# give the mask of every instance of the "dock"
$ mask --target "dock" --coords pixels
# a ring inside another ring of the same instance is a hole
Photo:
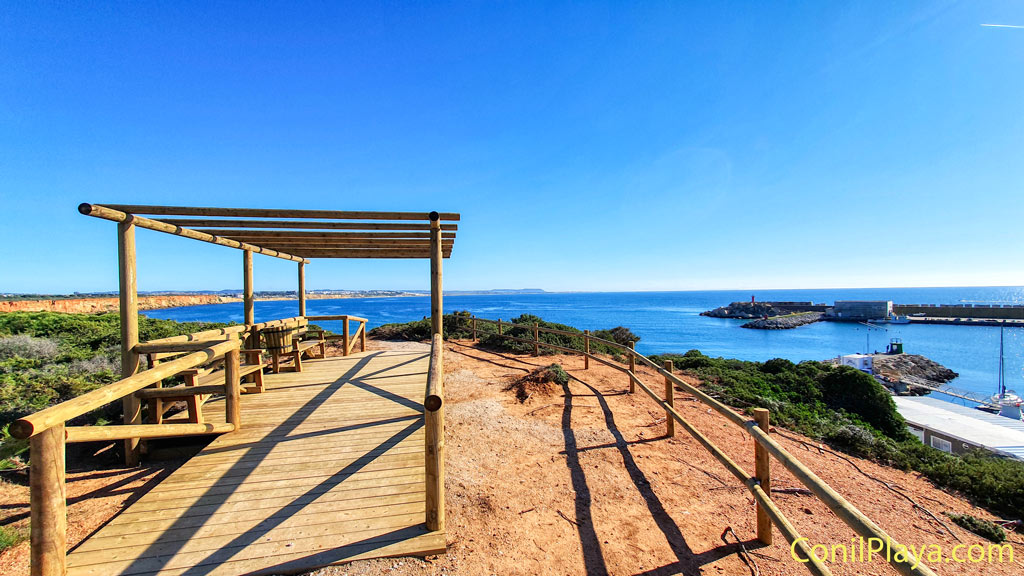
[[[445,531],[428,531],[424,524],[424,411],[422,403],[427,380],[430,351],[379,351],[304,361],[303,371],[266,375],[266,392],[242,396],[242,429],[222,435],[67,555],[68,575],[153,575],[286,574],[359,559],[444,553]],[[206,413],[225,418],[212,399]]]

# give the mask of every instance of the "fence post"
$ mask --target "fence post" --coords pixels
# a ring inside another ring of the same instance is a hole
[[[534,356],[539,356],[539,323],[535,322],[533,327],[534,347]]]
[[[589,330],[584,330],[584,369],[589,369],[590,342],[589,334]]]
[[[30,545],[30,576],[64,576],[66,571],[67,529],[65,473],[65,425],[61,423],[30,437]]]
[[[234,425],[237,432],[241,427],[240,384],[240,353],[237,348],[230,351],[225,354],[225,397],[226,421]]]
[[[755,440],[755,477],[759,482],[761,488],[767,496],[771,498],[770,456],[768,452],[760,443]],[[756,509],[757,537],[760,542],[766,545],[772,545],[772,523],[766,511],[758,504]],[[757,407],[754,411],[754,418],[759,428],[767,434],[769,430],[769,410]]]
[[[476,342],[477,340],[477,324],[476,317],[472,315],[472,341]]]
[[[668,406],[674,408],[674,384],[666,375],[665,380],[665,401]],[[673,438],[676,434],[675,427],[676,423],[671,413],[666,410],[667,436]],[[664,360],[664,368],[668,373],[672,373],[674,368],[672,360]]]
[[[629,357],[629,393],[631,394],[635,393],[635,357],[632,353],[627,353]],[[630,341],[629,345],[631,352],[635,347],[635,342]]]
[[[367,340],[366,331],[366,322],[361,322],[360,334],[361,352],[366,352],[366,338]]]
[[[350,331],[349,320],[347,316],[343,322],[343,356],[348,356],[350,347]]]

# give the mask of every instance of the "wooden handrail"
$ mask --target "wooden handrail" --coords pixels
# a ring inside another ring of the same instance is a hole
[[[443,340],[441,334],[433,334],[429,368],[424,401],[425,433],[425,453],[426,523],[428,530],[436,531],[445,529],[445,513],[444,492],[445,474],[444,461],[445,453],[444,430],[443,389]]]
[[[164,438],[186,436],[219,434],[235,431],[235,425],[229,422],[221,424],[203,423],[184,423],[178,424],[97,426],[65,427],[67,443],[120,440],[130,438]]]
[[[347,320],[365,323],[368,322],[368,319],[350,315],[334,315],[312,316],[305,316],[305,318],[310,321],[330,321]]]
[[[280,327],[297,327],[307,323],[304,317],[295,317],[270,321],[249,326],[243,324],[189,334],[158,339],[150,340],[142,344],[150,345],[153,344],[161,344],[196,341],[199,340],[212,340],[224,335],[244,333],[251,331],[259,331],[267,328]]]
[[[72,399],[50,407],[15,421],[9,427],[10,434],[17,438],[28,438],[73,418],[83,415],[88,412],[176,374],[181,371],[199,366],[240,347],[240,342],[236,340],[221,342],[183,357],[162,363],[151,369],[117,381]]]
[[[134,348],[135,352],[140,355],[158,353],[175,353],[199,351],[221,343],[230,341],[232,340],[196,340],[196,341],[165,343],[154,343],[146,342],[137,344]]]
[[[809,560],[805,565],[814,575],[831,575],[827,567],[810,554],[810,548],[788,521],[756,478],[749,475],[704,436],[683,419],[670,403],[660,398],[630,369],[589,353],[589,342],[593,340],[620,350],[632,360],[638,361],[660,373],[666,380],[690,394],[735,424],[747,430],[757,444],[774,457],[831,510],[860,536],[882,542],[884,547],[881,553],[897,571],[905,576],[935,576],[934,572],[871,520],[779,444],[754,420],[749,419],[655,363],[629,346],[593,336],[587,331],[583,332],[585,350],[581,351],[543,342],[532,325],[504,323],[475,317],[471,319],[497,324],[501,327],[518,327],[533,333],[534,339],[514,337],[499,333],[501,337],[583,355],[587,359],[593,359],[628,374],[631,386],[634,382],[664,409],[666,413],[704,446],[728,470],[748,488],[763,511],[780,530],[788,542],[796,547],[803,559]]]

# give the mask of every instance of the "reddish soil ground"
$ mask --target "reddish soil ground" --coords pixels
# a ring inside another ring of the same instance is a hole
[[[776,531],[774,545],[764,547],[756,542],[754,500],[710,454],[680,428],[675,438],[665,438],[664,414],[642,391],[630,396],[625,374],[594,362],[584,371],[582,358],[561,356],[532,357],[493,353],[462,343],[447,343],[445,362],[448,554],[426,559],[406,558],[363,561],[316,571],[321,576],[395,574],[637,574],[786,575],[807,573],[790,555],[788,546]],[[915,546],[939,544],[948,555],[955,545],[988,543],[946,520],[944,527],[904,499],[833,454],[819,451],[813,441],[794,441],[778,436],[782,444],[899,541]],[[134,470],[118,469],[111,455],[102,469],[81,470],[76,463],[87,459],[69,458],[69,544],[76,544],[181,463],[170,460]],[[848,543],[856,535],[814,496],[777,492],[772,496],[799,531],[814,543]],[[853,458],[860,470],[896,486],[940,518],[942,512],[965,512],[990,519],[991,515],[933,486],[924,478]],[[753,444],[743,431],[679,391],[676,405],[686,418],[748,471],[753,469]],[[28,489],[23,476],[11,473],[0,486],[0,526],[27,524]],[[508,385],[534,368],[559,362],[573,378],[567,386],[529,387],[533,393],[522,404]],[[987,564],[933,563],[937,574],[1020,574],[1024,563],[1024,538],[1013,534],[1014,562]],[[27,542],[0,553],[0,574],[27,574]],[[867,563],[829,564],[835,575],[897,574],[882,559]],[[777,462],[772,466],[775,490],[801,486]],[[640,378],[657,391],[663,387],[661,376],[640,368]],[[424,345],[371,342],[370,348]]]

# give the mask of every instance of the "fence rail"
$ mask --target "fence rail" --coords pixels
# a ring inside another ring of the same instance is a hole
[[[757,503],[758,539],[767,544],[771,543],[770,526],[775,525],[811,573],[820,576],[831,575],[831,570],[813,555],[807,539],[803,538],[770,497],[769,455],[778,461],[858,535],[884,544],[881,554],[901,574],[907,576],[935,576],[934,572],[841,495],[771,437],[768,430],[768,410],[756,409],[753,421],[678,377],[670,369],[661,366],[635,350],[632,343],[627,345],[594,336],[587,331],[573,332],[542,327],[537,324],[511,323],[472,316],[468,318],[473,340],[479,340],[478,322],[496,325],[498,337],[534,344],[535,355],[542,347],[585,356],[585,369],[589,367],[589,360],[594,360],[628,374],[631,393],[637,385],[666,411],[666,421],[678,423],[750,491]],[[746,430],[755,442],[755,475],[749,474],[675,410],[671,397],[671,386],[675,386],[690,394],[732,423]],[[659,397],[635,372],[635,362],[648,366],[666,379],[666,398]],[[627,359],[628,366],[592,354],[589,347],[593,341],[620,351]],[[545,342],[538,336],[542,332],[582,338],[582,350]],[[508,330],[523,329],[532,339],[508,335]]]

